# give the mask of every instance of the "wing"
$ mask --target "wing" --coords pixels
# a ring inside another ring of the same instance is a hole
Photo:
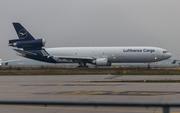
[[[86,57],[82,56],[48,56],[48,54],[45,54],[43,53],[43,56],[47,56],[48,59],[50,57],[57,60],[63,60],[61,59],[70,60],[92,60],[97,58],[94,57],[88,57],[84,56]],[[32,52],[26,51],[19,49],[12,49],[23,55],[33,55],[34,56],[38,54]],[[42,52],[44,51],[40,51]]]
[[[76,56],[53,56],[53,58],[61,59],[74,60],[91,60],[96,59],[94,57],[90,57]]]

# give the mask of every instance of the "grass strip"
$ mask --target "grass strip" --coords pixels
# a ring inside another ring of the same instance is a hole
[[[63,68],[65,69],[60,68],[60,69],[53,68],[51,69],[23,69],[19,70],[11,69],[0,69],[0,75],[110,75],[108,74],[113,75],[180,75],[180,70],[168,70],[152,69],[146,70],[148,69],[130,69],[124,70],[120,69],[102,68]]]

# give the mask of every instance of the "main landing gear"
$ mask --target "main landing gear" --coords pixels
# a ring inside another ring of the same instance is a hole
[[[85,64],[87,63],[81,62],[79,62],[79,66],[77,67],[89,67]]]
[[[148,65],[148,69],[150,69],[151,68],[149,62]]]

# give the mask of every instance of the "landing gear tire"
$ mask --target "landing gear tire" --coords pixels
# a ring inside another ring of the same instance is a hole
[[[151,68],[148,62],[148,69],[150,69]]]
[[[79,62],[79,64],[78,68],[83,67],[89,67],[85,64],[87,63],[81,62]]]

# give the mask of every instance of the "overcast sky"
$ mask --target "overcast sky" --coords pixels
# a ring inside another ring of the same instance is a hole
[[[8,41],[11,39],[18,39],[17,35],[12,25],[12,22],[19,22],[36,38],[46,38],[46,48],[51,47],[68,47],[97,46],[153,46],[160,47],[166,49],[172,53],[172,58],[177,58],[177,54],[180,54],[180,0],[1,0],[0,9],[0,46],[1,44],[0,52],[1,52],[0,56],[3,60],[7,60],[19,58],[23,58],[16,55],[16,53],[11,49],[13,48],[8,46]]]

